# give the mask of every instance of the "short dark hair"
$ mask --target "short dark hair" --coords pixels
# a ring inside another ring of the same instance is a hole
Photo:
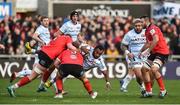
[[[43,19],[48,18],[47,16],[43,16],[42,15],[41,20],[42,23]]]
[[[103,45],[97,45],[94,49],[94,50],[99,49],[104,51],[105,49]]]

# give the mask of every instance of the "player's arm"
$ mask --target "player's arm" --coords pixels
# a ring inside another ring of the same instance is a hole
[[[144,45],[141,49],[140,52],[142,52],[147,49],[150,45],[150,41],[149,43],[147,39],[146,38],[146,43]]]
[[[100,71],[103,73],[106,83],[109,82],[108,70],[102,70],[104,71]]]
[[[154,48],[159,40],[159,39],[158,35],[153,35],[153,40],[149,47],[149,52]]]
[[[151,28],[150,33],[153,39],[151,43],[146,44],[147,48],[143,51],[144,50],[140,50],[144,52],[140,53],[143,55],[147,55],[146,54],[151,52],[154,47],[155,47],[159,40],[159,38],[156,31],[154,30],[156,29],[152,29]]]
[[[73,51],[78,51],[78,50],[75,46],[74,47],[72,43],[68,43],[67,46],[67,48]]]
[[[105,81],[106,81],[106,89],[109,89],[107,90],[111,89],[111,85],[109,80],[108,71],[109,70],[102,70],[104,71],[100,71],[103,73]]]
[[[121,45],[121,49],[124,51],[125,55],[131,55],[129,50],[128,49],[128,45],[126,45],[122,43]]]
[[[67,28],[67,24],[63,24],[58,31],[54,33],[54,37],[56,37],[60,35],[62,35],[66,32]]]
[[[101,58],[100,61],[101,62],[98,67],[103,74],[104,76],[104,78],[106,82],[106,89],[109,89],[107,90],[111,89],[111,85],[109,79],[108,70],[107,69],[103,58]]]
[[[90,47],[86,45],[88,44],[80,43],[79,41],[75,41],[74,43],[73,41],[73,45],[77,48],[78,48],[83,52],[86,54],[89,53],[89,48],[87,47]]]
[[[45,42],[39,38],[39,34],[41,33],[37,33],[35,32],[32,37],[34,40],[42,44],[43,45],[45,45]]]
[[[127,58],[133,59],[134,55],[131,53],[130,52],[128,49],[128,44],[129,46],[130,39],[128,35],[129,34],[126,34],[123,39],[121,45],[121,49],[125,52],[123,53],[129,57]]]
[[[61,35],[65,34],[61,31],[59,30],[54,33],[54,37],[56,37],[60,35]]]

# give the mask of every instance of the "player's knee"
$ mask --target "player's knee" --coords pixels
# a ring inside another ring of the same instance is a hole
[[[44,72],[36,66],[38,65],[36,65],[33,70],[38,74],[40,74]]]
[[[143,66],[141,69],[141,71],[142,75],[149,71],[149,69],[147,69],[147,68]]]
[[[84,83],[90,80],[87,79],[89,78],[87,78],[84,76],[82,76],[81,79]]]
[[[158,72],[159,68],[157,66],[153,65],[152,64],[151,71],[154,73]]]
[[[146,71],[151,69],[151,64],[147,61],[146,61],[143,63],[142,70],[146,70]]]
[[[32,71],[31,75],[28,76],[29,80],[31,81],[35,79],[38,75],[35,71]]]

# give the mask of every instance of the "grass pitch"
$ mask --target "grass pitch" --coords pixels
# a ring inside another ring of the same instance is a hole
[[[159,91],[156,82],[153,88],[154,97],[150,98],[140,98],[140,94],[139,89],[135,81],[133,79],[130,84],[128,88],[128,92],[124,93],[120,92],[120,87],[119,80],[117,79],[111,79],[112,90],[110,91],[106,91],[105,86],[105,81],[102,79],[90,79],[93,89],[94,90],[98,92],[98,95],[96,99],[91,99],[88,94],[84,88],[82,83],[79,80],[75,79],[67,79],[64,85],[65,90],[69,92],[68,93],[63,99],[55,99],[53,98],[55,94],[53,88],[48,88],[47,92],[41,93],[37,93],[36,90],[39,84],[40,80],[38,79],[29,84],[28,85],[21,88],[17,89],[15,93],[16,97],[14,98],[10,97],[7,91],[6,87],[10,85],[9,83],[9,79],[0,79],[0,104],[180,104],[180,81],[178,80],[166,80],[165,83],[166,87],[168,91],[168,96],[163,99],[159,99],[158,96]]]

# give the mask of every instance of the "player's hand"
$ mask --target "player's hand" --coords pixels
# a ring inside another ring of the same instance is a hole
[[[133,59],[134,55],[132,53],[128,53],[127,55],[129,59]]]
[[[109,90],[107,91],[111,90],[111,86],[110,82],[106,82],[106,90]]]
[[[42,41],[41,43],[41,47],[42,46],[46,45],[46,43]]]
[[[147,57],[151,54],[150,53],[149,49],[147,49],[145,50],[139,54],[140,59],[141,58]]]

